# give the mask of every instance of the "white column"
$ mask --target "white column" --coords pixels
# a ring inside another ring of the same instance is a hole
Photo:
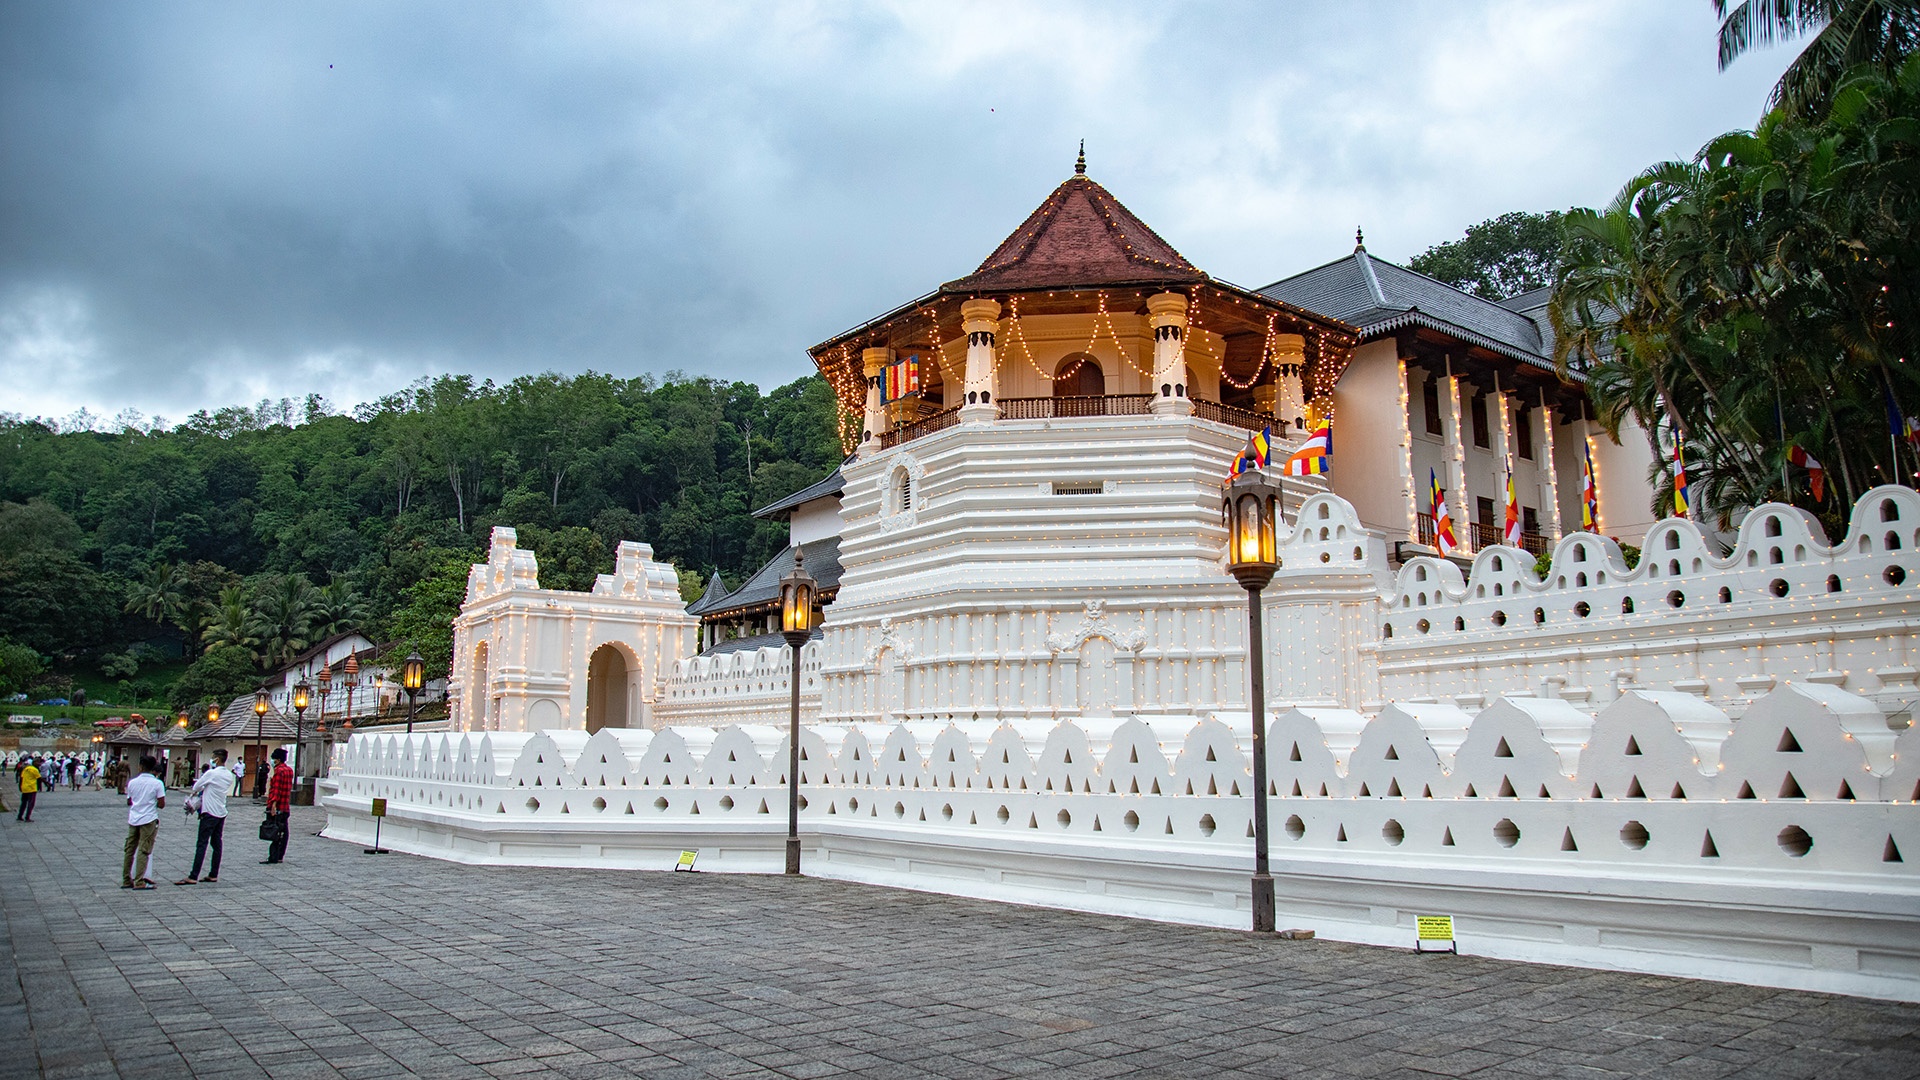
[[[1304,370],[1304,336],[1295,334],[1276,334],[1274,340],[1272,360],[1276,369],[1276,398],[1274,407],[1275,415],[1292,435],[1301,435],[1305,422],[1306,404],[1302,381]]]
[[[1556,543],[1564,536],[1560,508],[1560,498],[1554,430],[1554,411],[1542,390],[1540,405],[1536,411],[1535,429],[1540,435],[1535,452],[1540,462],[1544,464],[1546,492],[1546,501],[1544,526],[1550,541]]]
[[[1494,391],[1488,395],[1488,409],[1497,411],[1497,420],[1491,433],[1492,449],[1495,459],[1496,508],[1494,521],[1496,529],[1504,531],[1505,512],[1508,471],[1512,465],[1513,445],[1511,435],[1511,403],[1508,393],[1500,388],[1496,374]],[[1519,495],[1517,482],[1515,488],[1516,500]]]
[[[1448,407],[1445,423],[1450,475],[1445,486],[1460,552],[1466,554],[1475,550],[1471,525],[1473,513],[1470,496],[1466,489],[1465,449],[1461,433],[1462,420],[1461,379],[1452,374],[1450,366],[1443,381]]]
[[[888,428],[883,400],[882,387],[886,367],[892,360],[892,350],[888,348],[868,348],[863,351],[863,368],[867,381],[867,390],[862,438],[863,444],[879,439]]]
[[[1169,292],[1148,297],[1149,322],[1154,335],[1154,373],[1150,389],[1154,395],[1149,410],[1155,415],[1184,416],[1192,414],[1192,406],[1185,383],[1184,358],[1184,338],[1187,331],[1187,298],[1184,294]]]
[[[992,421],[998,418],[998,406],[993,402],[998,393],[995,371],[995,349],[1001,303],[994,300],[973,299],[962,304],[962,322],[967,341],[966,364],[964,391],[956,401],[960,408],[959,418],[962,422]]]
[[[1407,358],[1403,357],[1398,360],[1400,418],[1398,468],[1398,478],[1402,486],[1407,526],[1407,540],[1416,544],[1419,540],[1419,503],[1417,494],[1418,482],[1414,476],[1411,447],[1413,426],[1412,399]]]

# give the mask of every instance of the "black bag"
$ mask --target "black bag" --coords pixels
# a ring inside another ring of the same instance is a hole
[[[259,839],[271,843],[283,839],[286,834],[286,824],[276,815],[269,812],[259,827]]]

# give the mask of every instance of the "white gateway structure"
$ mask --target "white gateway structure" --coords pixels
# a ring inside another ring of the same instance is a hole
[[[1328,422],[1337,435],[1331,474],[1288,478],[1279,572],[1263,597],[1268,763],[1280,921],[1349,940],[1410,945],[1415,915],[1454,914],[1466,949],[1501,955],[1920,999],[1920,744],[1912,729],[1920,493],[1894,486],[1864,493],[1838,545],[1803,511],[1771,504],[1748,515],[1728,549],[1687,520],[1651,521],[1644,435],[1616,445],[1588,422],[1582,385],[1555,373],[1527,304],[1492,305],[1372,258],[1365,251],[1254,293],[1206,277],[1078,170],[976,272],[812,350],[860,430],[837,473],[763,512],[790,518],[794,543],[739,589],[680,604],[676,572],[630,542],[590,594],[541,590],[533,557],[499,529],[456,626],[453,734],[355,737],[332,781],[330,836],[370,837],[370,800],[386,798],[385,843],[461,861],[667,869],[683,848],[700,848],[701,868],[775,871],[781,860],[791,654],[771,631],[776,577],[799,557],[823,586],[824,620],[801,655],[803,837],[810,874],[1149,917],[1245,925],[1252,808],[1246,596],[1225,572],[1221,484],[1250,431],[1272,426],[1277,459]],[[1431,473],[1459,500],[1465,552],[1436,558],[1421,498]],[[1504,546],[1483,505],[1510,473],[1526,512],[1521,546]],[[1597,463],[1601,532],[1576,532],[1587,455]],[[1630,566],[1619,540],[1644,545]]]

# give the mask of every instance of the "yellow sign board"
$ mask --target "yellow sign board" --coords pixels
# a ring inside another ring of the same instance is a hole
[[[1442,951],[1457,952],[1454,934],[1453,916],[1448,915],[1415,915],[1417,932],[1416,951]],[[1447,949],[1427,949],[1423,946],[1428,942],[1445,942]]]
[[[384,798],[373,798],[371,802],[370,816],[377,818],[387,816],[387,800]]]
[[[683,850],[673,870],[692,872],[698,855],[697,850]]]

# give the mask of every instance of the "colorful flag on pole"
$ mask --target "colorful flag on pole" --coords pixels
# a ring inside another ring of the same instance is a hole
[[[1789,447],[1788,456],[1791,463],[1807,470],[1809,474],[1809,485],[1816,502],[1824,501],[1824,469],[1821,463],[1815,459],[1801,447],[1794,445]]]
[[[1249,445],[1254,452],[1255,460],[1258,466],[1264,468],[1271,464],[1272,430],[1270,425],[1250,436]]]
[[[1503,537],[1503,543],[1516,547],[1522,547],[1522,524],[1515,486],[1510,466],[1506,487],[1506,498]]]
[[[1597,486],[1591,454],[1591,444],[1589,439],[1582,437],[1583,458],[1582,501],[1582,531],[1598,532],[1598,515]]]
[[[920,392],[919,369],[919,357],[915,354],[887,367],[884,398],[888,401],[895,401]]]
[[[1285,475],[1330,475],[1333,449],[1330,423],[1323,423],[1287,461]]]
[[[1444,492],[1437,480],[1437,473],[1430,469],[1430,509],[1436,548],[1443,557],[1449,555],[1459,547],[1444,497]]]
[[[1690,517],[1690,492],[1686,475],[1681,440],[1676,436],[1673,449],[1673,458],[1671,467],[1673,482],[1674,516],[1683,518]]]
[[[1259,453],[1254,440],[1254,436],[1249,434],[1247,446],[1235,456],[1229,475],[1229,479],[1260,467]]]

